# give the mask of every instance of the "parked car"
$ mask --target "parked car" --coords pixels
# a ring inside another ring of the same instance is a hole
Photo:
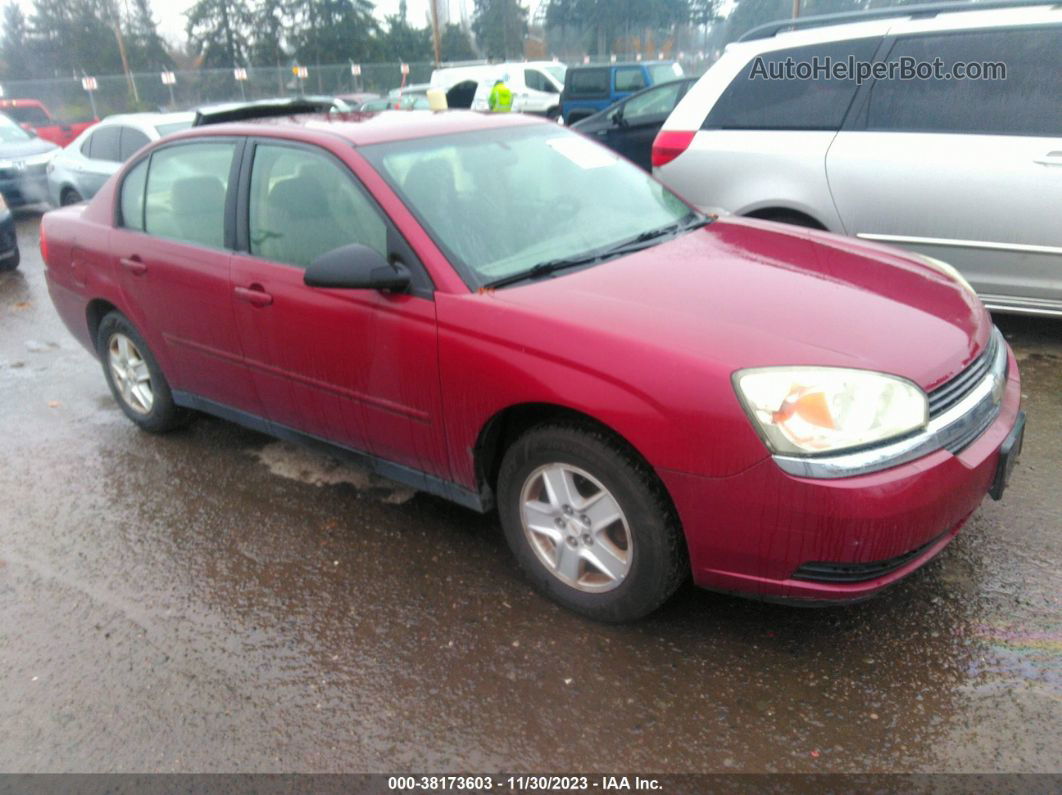
[[[13,207],[47,201],[46,169],[49,162],[61,150],[54,144],[44,140],[23,128],[5,115],[0,112],[0,192],[6,205]]]
[[[16,229],[13,214],[0,195],[0,271],[8,271],[16,269],[20,263],[20,251],[18,246]]]
[[[77,122],[66,122],[55,118],[43,103],[35,99],[0,99],[0,110],[26,129],[41,138],[62,147],[70,143],[86,129],[95,124],[96,120]]]
[[[431,87],[427,84],[418,84],[402,88],[392,89],[386,97],[366,101],[357,109],[361,112],[376,112],[388,110],[422,110],[429,109],[430,105],[427,95],[427,90]]]
[[[449,107],[489,111],[489,96],[497,80],[502,79],[513,94],[513,111],[544,115],[555,120],[560,114],[560,94],[563,89],[567,67],[563,64],[551,61],[530,61],[448,67],[434,70],[431,76],[431,85],[446,90]]]
[[[897,245],[952,262],[973,285],[991,310],[1062,316],[1062,83],[1059,79],[1059,47],[1062,42],[1062,5],[1041,6],[933,11],[907,6],[874,15],[842,18],[843,23],[804,29],[800,25],[822,25],[811,17],[788,32],[773,26],[730,48],[688,93],[666,122],[655,144],[656,175],[701,208],[784,221]],[[790,58],[797,62],[849,59],[883,64],[930,63],[937,58],[950,70],[954,64],[1003,64],[1007,79],[903,79],[902,74],[857,84],[857,79],[765,80],[752,77],[759,60],[768,71]]]
[[[560,99],[561,115],[565,124],[569,125],[603,110],[621,99],[656,83],[674,80],[683,76],[681,65],[673,61],[638,62],[575,66],[568,68],[565,74],[563,92]]]
[[[877,244],[748,219],[712,222],[644,172],[602,146],[556,124],[525,115],[457,112],[329,116],[198,126],[142,149],[89,203],[53,210],[42,218],[41,244],[52,301],[71,333],[102,360],[104,377],[124,414],[148,432],[177,428],[191,409],[211,413],[276,436],[321,445],[391,478],[484,512],[496,505],[510,546],[533,583],[561,604],[601,620],[633,619],[655,609],[690,574],[702,586],[766,597],[831,602],[865,598],[910,573],[940,552],[989,492],[999,497],[1021,446],[1020,382],[1014,357],[980,301],[953,269]]]
[[[651,86],[636,93],[600,112],[575,123],[571,128],[585,135],[593,137],[601,143],[624,156],[647,171],[651,170],[651,155],[653,142],[664,122],[689,88],[696,82],[696,78],[684,78]]]
[[[121,164],[149,142],[192,126],[194,112],[178,113],[153,113],[121,114],[108,117],[84,133],[51,161],[47,168],[47,177],[49,201],[54,207],[77,203],[92,197]]]
[[[344,101],[353,110],[360,110],[363,104],[371,100],[379,99],[379,95],[372,92],[355,92],[351,93],[338,95],[337,98]]]

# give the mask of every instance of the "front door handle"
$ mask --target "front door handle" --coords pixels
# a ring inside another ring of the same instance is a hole
[[[135,276],[139,276],[144,275],[147,271],[147,266],[138,255],[132,255],[131,257],[121,258],[120,263],[123,268]]]
[[[234,287],[234,293],[237,298],[248,303],[256,307],[263,307],[271,305],[273,301],[273,297],[262,288],[261,285],[254,284],[249,287]]]
[[[1062,166],[1062,151],[1052,151],[1040,158],[1036,158],[1033,162],[1041,165],[1050,166]]]

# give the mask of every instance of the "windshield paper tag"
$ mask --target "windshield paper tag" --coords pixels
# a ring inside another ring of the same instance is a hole
[[[559,153],[581,168],[586,169],[591,169],[614,165],[618,160],[618,156],[606,149],[590,141],[574,136],[564,136],[547,140],[547,144]]]

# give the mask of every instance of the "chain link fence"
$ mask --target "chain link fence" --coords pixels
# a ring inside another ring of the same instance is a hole
[[[234,69],[204,69],[173,72],[176,81],[171,85],[164,84],[161,73],[133,73],[129,79],[123,75],[96,76],[96,89],[91,96],[83,89],[81,77],[11,81],[1,84],[5,98],[29,98],[41,100],[58,118],[71,121],[128,112],[186,110],[210,103],[314,94],[335,95],[359,92],[384,93],[402,84],[401,63],[361,64],[359,76],[354,76],[350,63],[306,67],[306,77],[300,80],[289,66],[246,68],[246,80],[238,80]],[[714,61],[714,53],[667,53],[664,57],[679,60],[687,75],[699,75]],[[428,83],[434,65],[426,63],[410,63],[406,84]],[[610,63],[611,57],[576,59],[569,64]],[[636,55],[616,56],[617,61],[635,61]]]

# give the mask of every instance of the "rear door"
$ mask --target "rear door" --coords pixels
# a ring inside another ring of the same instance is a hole
[[[409,248],[346,164],[322,148],[284,141],[259,139],[240,183],[240,251],[233,257],[234,310],[247,360],[269,419],[277,424],[440,477],[448,477],[449,469],[442,425],[434,302],[429,279]],[[304,271],[317,256],[353,242],[367,245],[393,261],[399,258],[414,274],[416,287],[409,293],[314,288],[304,285]]]
[[[846,233],[897,244],[955,264],[988,304],[1003,307],[1018,304],[1062,312],[1062,83],[1059,79],[1059,47],[1062,25],[1032,29],[1000,29],[911,35],[896,39],[887,60],[927,62],[939,57],[950,71],[957,62],[998,63],[1006,69],[991,79],[893,79],[876,81],[866,89],[858,111],[830,148],[827,163],[828,180]]]
[[[230,186],[234,184],[241,142],[234,139],[198,138],[159,147],[127,172],[120,187],[119,225],[112,231],[110,248],[132,321],[164,361],[166,375],[176,392],[245,413],[262,415],[252,379],[245,366],[233,316],[229,270],[233,232]]]

